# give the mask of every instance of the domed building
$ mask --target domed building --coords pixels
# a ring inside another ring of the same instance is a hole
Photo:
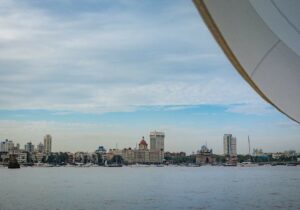
[[[148,147],[148,145],[143,136],[140,142],[137,151],[136,149],[134,153],[135,155],[135,162],[138,163],[149,163],[149,151],[147,147]]]
[[[200,165],[211,164],[214,162],[213,154],[212,149],[208,149],[207,146],[204,145],[202,146],[200,151],[197,151],[196,158],[196,164]]]
[[[139,150],[147,150],[148,148],[147,149],[148,145],[146,141],[145,140],[143,136],[142,139],[139,144]]]
[[[156,149],[148,148],[148,144],[143,136],[142,138],[138,144],[138,147],[134,149],[128,148],[130,149],[123,149],[122,152],[122,156],[124,160],[127,164],[132,164],[136,163],[143,164],[161,164],[163,161],[163,153],[164,153],[163,149]],[[159,146],[162,147],[164,146],[162,141],[162,144]]]

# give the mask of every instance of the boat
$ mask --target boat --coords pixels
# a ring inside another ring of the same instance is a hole
[[[288,166],[297,166],[298,164],[294,162],[290,162],[290,163],[285,164]]]
[[[252,167],[257,166],[259,165],[253,162],[252,161],[251,151],[250,146],[250,138],[248,134],[248,150],[249,160],[241,163],[240,165],[243,167]]]
[[[20,167],[20,165],[17,160],[15,156],[16,155],[10,155],[9,161],[8,164],[8,168],[11,169],[19,169]]]
[[[238,165],[234,163],[233,163],[224,163],[223,166],[229,166],[234,167]]]
[[[258,166],[258,164],[251,162],[247,161],[249,162],[242,162],[241,165],[243,167],[253,167]]]
[[[105,167],[121,167],[124,165],[120,163],[118,163],[118,161],[114,163],[108,163],[106,160],[105,163]]]
[[[110,163],[112,164],[108,164],[105,166],[110,167],[121,167],[124,165],[117,163]]]

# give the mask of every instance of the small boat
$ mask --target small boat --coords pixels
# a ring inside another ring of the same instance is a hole
[[[258,166],[258,164],[251,162],[242,162],[241,165],[243,167],[253,167]]]
[[[111,163],[113,164],[107,164],[107,167],[122,167],[124,165],[116,163]]]
[[[297,166],[299,164],[292,162],[285,164],[288,166]]]
[[[225,166],[229,166],[233,167],[237,166],[237,164],[231,163],[226,163],[222,165]]]

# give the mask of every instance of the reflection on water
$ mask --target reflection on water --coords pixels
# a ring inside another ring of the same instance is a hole
[[[199,167],[195,168],[181,167],[140,167],[104,168],[100,167],[92,168],[23,168],[19,170],[9,170],[5,168],[0,168],[0,210],[6,210],[31,209],[29,210],[56,209],[62,210],[71,209],[124,209],[198,209],[300,209],[300,167],[276,166],[278,167],[255,167],[248,168],[232,167]]]

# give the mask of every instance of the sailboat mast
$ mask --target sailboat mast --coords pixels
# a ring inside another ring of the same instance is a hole
[[[250,145],[250,138],[248,134],[248,145],[249,159],[250,163],[251,162],[251,158]]]
[[[251,155],[250,152],[250,139],[248,134],[248,149],[249,157]]]

